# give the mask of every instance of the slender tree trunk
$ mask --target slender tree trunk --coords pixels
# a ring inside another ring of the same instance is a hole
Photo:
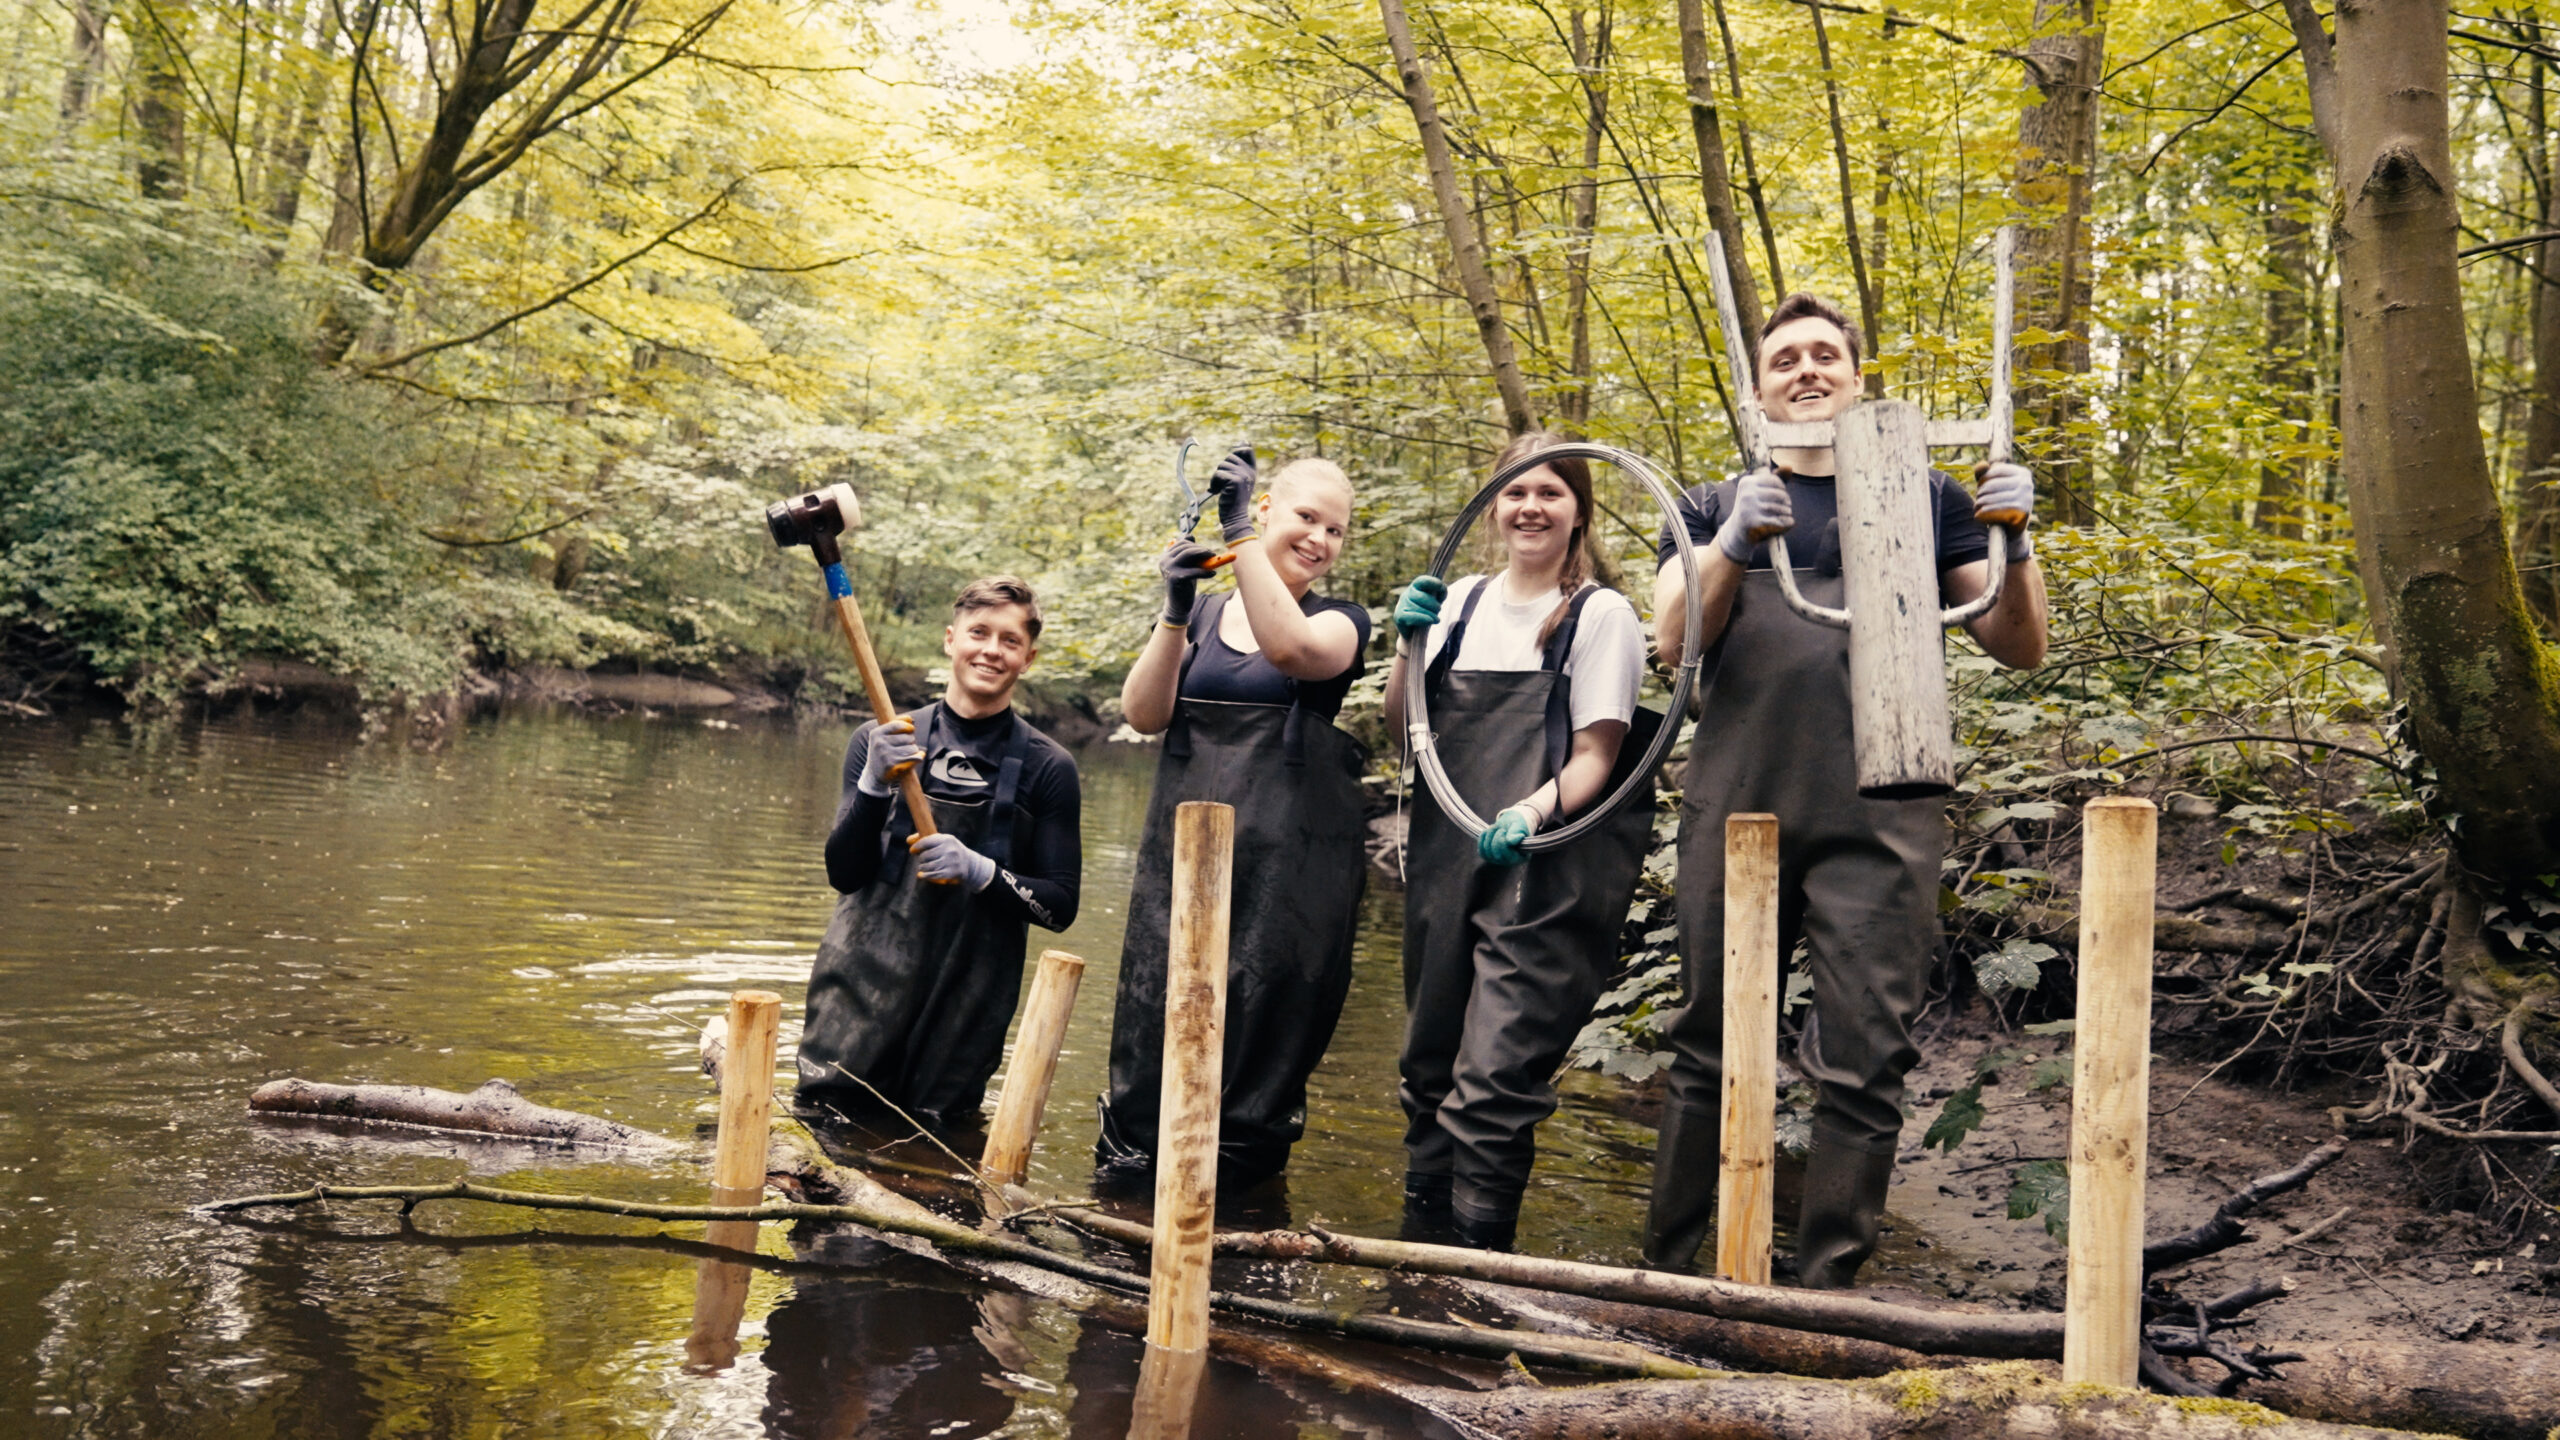
[[[2297,211],[2294,196],[2282,192],[2270,197],[2264,216],[2268,277],[2265,298],[2266,335],[2262,374],[2272,403],[2282,408],[2286,440],[2298,444],[2307,437],[2312,400],[2310,313],[2310,225]],[[2262,465],[2253,525],[2262,533],[2298,540],[2304,535],[2300,505],[2306,461],[2298,454],[2270,456]]]
[[[1713,61],[1707,46],[1703,0],[1677,0],[1683,66],[1691,125],[1698,155],[1704,204],[1711,226],[1721,239],[1731,274],[1739,325],[1745,336],[1757,337],[1764,311],[1741,222],[1735,205],[1721,121],[1714,91]],[[1743,357],[1733,357],[1737,367],[1745,363]]]
[[[2036,0],[2025,63],[2040,98],[2020,114],[2016,200],[2023,215],[2016,269],[2016,314],[2020,325],[2061,337],[2048,343],[2022,347],[2022,408],[2047,439],[2039,462],[2055,493],[2055,518],[2063,524],[2086,525],[2095,518],[2088,494],[2093,479],[2087,455],[2068,437],[2081,407],[2077,382],[2089,369],[2090,243],[2087,220],[2095,152],[2098,83],[2104,40],[2098,0]]]
[[[2528,607],[2546,637],[2560,639],[2560,240],[2543,243],[2534,253],[2533,291],[2534,377],[2517,491],[2514,549]],[[2560,183],[2552,183],[2546,210],[2546,228],[2560,231]]]
[[[105,67],[108,12],[97,0],[72,0],[70,8],[72,27],[70,58],[59,100],[59,115],[66,128],[82,119],[91,104]]]
[[[1867,358],[1871,359],[1881,340],[1877,302],[1857,222],[1854,185],[1837,80],[1820,4],[1807,3],[1822,69],[1834,155],[1837,164],[1842,212],[1841,223],[1857,291],[1861,327],[1865,332]],[[1864,391],[1869,398],[1882,398],[1882,373],[1871,369],[1865,374]]]
[[[1562,420],[1579,432],[1589,424],[1593,367],[1589,325],[1589,296],[1593,239],[1597,226],[1598,198],[1597,172],[1608,119],[1607,65],[1612,29],[1611,11],[1604,5],[1587,35],[1582,10],[1571,16],[1575,63],[1584,77],[1587,117],[1580,160],[1582,180],[1573,189],[1572,244],[1567,253],[1567,293],[1570,384],[1561,400]]]
[[[182,47],[188,31],[188,12],[183,6],[145,2],[140,17],[131,24],[136,82],[134,117],[145,147],[136,169],[138,187],[145,196],[158,199],[182,198],[187,188],[186,123],[187,114]]]
[[[2459,233],[2449,132],[2447,11],[2444,0],[2363,0],[2341,7],[2333,42],[2309,0],[2285,0],[2310,76],[2315,121],[2335,168],[2334,218],[2342,293],[2341,463],[2370,602],[2387,623],[2417,746],[2438,771],[2442,808],[2461,817],[2453,839],[2464,866],[2494,889],[2519,891],[2560,868],[2560,665],[2540,642],[2527,609],[2480,435],[2457,257]]]
[[[1451,247],[1454,267],[1485,347],[1510,433],[1519,434],[1536,427],[1533,406],[1486,262],[1475,217],[1459,187],[1449,141],[1401,0],[1379,0],[1380,12],[1409,108],[1414,115],[1435,197]]]
[[[1769,293],[1774,297],[1783,297],[1787,291],[1773,226],[1758,173],[1748,117],[1744,107],[1739,54],[1722,0],[1711,0],[1724,53],[1734,133],[1743,167],[1744,189],[1752,203],[1756,225],[1762,241],[1769,278]]]

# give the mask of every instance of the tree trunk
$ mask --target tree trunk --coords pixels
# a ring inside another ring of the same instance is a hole
[[[1856,288],[1860,322],[1865,335],[1865,358],[1871,361],[1881,340],[1876,291],[1871,279],[1858,226],[1851,161],[1846,141],[1838,84],[1820,4],[1806,0],[1806,11],[1811,20],[1821,66],[1841,202],[1841,225]],[[1864,376],[1864,394],[1872,400],[1883,397],[1881,372],[1870,368]]]
[[[2457,261],[2458,230],[2449,137],[2447,11],[2443,0],[2371,0],[2341,8],[2334,42],[2322,32],[2310,0],[2286,0],[2310,72],[2315,121],[2333,161],[2342,298],[2341,462],[2369,599],[2396,647],[2399,681],[2418,748],[2438,770],[2442,809],[2461,818],[2453,839],[2464,866],[2494,890],[2518,891],[2560,867],[2560,665],[2541,644],[2525,602],[2481,438]]]
[[[1769,212],[1756,164],[1749,121],[1743,106],[1743,90],[1738,52],[1723,0],[1711,0],[1725,58],[1734,132],[1743,169],[1743,188],[1751,200],[1769,274],[1769,294],[1782,298],[1787,292],[1783,268]]]
[[[143,154],[137,163],[136,178],[142,194],[153,199],[179,199],[187,189],[186,131],[187,99],[184,88],[184,45],[189,12],[181,5],[146,5],[131,26],[136,82],[134,117],[143,142]]]
[[[1689,115],[1699,160],[1703,200],[1711,226],[1721,238],[1733,284],[1738,321],[1742,332],[1756,342],[1764,312],[1743,229],[1735,206],[1722,126],[1713,86],[1713,62],[1707,47],[1703,0],[1678,0],[1678,19]],[[1733,357],[1737,366],[1745,364],[1744,357]]]
[[[1379,0],[1380,13],[1407,103],[1416,121],[1433,190],[1452,250],[1454,267],[1485,347],[1509,431],[1516,435],[1534,428],[1538,422],[1485,258],[1475,216],[1460,190],[1450,145],[1401,0]]]
[[[2021,328],[2045,331],[2056,339],[2021,347],[2022,409],[2046,438],[2038,460],[2054,496],[2054,518],[2060,523],[2085,526],[2095,519],[2089,493],[2094,477],[2089,458],[2069,434],[2081,408],[2077,380],[2089,370],[2090,240],[2087,220],[2095,158],[2097,91],[2104,47],[2098,0],[2036,0],[2025,66],[2040,98],[2020,114],[2016,200],[2024,217],[2016,257],[2016,317]]]
[[[104,69],[106,57],[105,31],[109,17],[97,0],[73,0],[70,9],[72,29],[70,58],[59,100],[59,116],[66,127],[77,123],[88,111]]]
[[[2517,498],[2514,549],[2528,607],[2547,638],[2560,639],[2560,240],[2544,242],[2534,253],[2533,287],[2534,375]],[[2560,232],[2560,179],[2556,177],[2546,215],[2546,227]]]
[[[2287,441],[2298,445],[2307,438],[2313,392],[2311,376],[2309,225],[2295,209],[2291,195],[2279,194],[2271,198],[2264,216],[2268,277],[2265,300],[2266,338],[2262,372],[2271,402],[2283,409]],[[2307,461],[2298,454],[2270,456],[2262,465],[2253,525],[2259,532],[2297,541],[2304,535],[2301,505]]]
[[[1597,179],[1601,147],[1607,129],[1609,94],[1605,77],[1612,31],[1611,11],[1603,5],[1592,28],[1586,32],[1584,11],[1576,9],[1570,18],[1574,61],[1581,74],[1587,102],[1581,159],[1581,180],[1573,187],[1570,226],[1573,241],[1566,256],[1570,381],[1560,407],[1563,422],[1578,432],[1589,424],[1594,368],[1589,329],[1589,297],[1593,238],[1597,223],[1599,193]]]

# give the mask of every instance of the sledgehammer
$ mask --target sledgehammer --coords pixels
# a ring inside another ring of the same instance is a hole
[[[885,727],[898,717],[843,563],[838,536],[860,525],[859,504],[850,486],[839,483],[769,506],[765,518],[776,545],[784,549],[807,545],[822,568],[840,628],[849,644],[875,718]],[[916,836],[937,834],[930,806],[917,772],[911,765],[899,779]]]

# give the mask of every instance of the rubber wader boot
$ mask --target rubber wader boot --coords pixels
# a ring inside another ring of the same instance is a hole
[[[1452,1200],[1451,1220],[1457,1243],[1467,1248],[1505,1253],[1514,1250],[1520,1201],[1519,1194],[1503,1195],[1472,1190]]]
[[[1409,1172],[1405,1175],[1403,1208],[1398,1239],[1419,1243],[1448,1244],[1455,1240],[1452,1215],[1452,1177],[1445,1173]]]
[[[1645,1233],[1644,1263],[1648,1268],[1682,1274],[1694,1273],[1696,1257],[1713,1232],[1720,1171],[1720,1110],[1701,1110],[1675,1104],[1665,1107],[1656,1150],[1654,1175]]]
[[[1795,1255],[1796,1284],[1805,1290],[1850,1288],[1858,1270],[1876,1248],[1895,1162],[1893,1149],[1871,1152],[1854,1148],[1831,1136],[1818,1133],[1806,1168]]]

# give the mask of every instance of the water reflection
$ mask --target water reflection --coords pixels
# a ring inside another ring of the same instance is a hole
[[[280,1075],[469,1088],[503,1075],[532,1097],[680,1137],[706,1133],[717,1103],[695,1068],[694,1032],[739,987],[780,990],[790,1047],[807,963],[828,911],[820,852],[848,725],[737,726],[531,714],[471,724],[437,754],[360,742],[348,728],[303,722],[136,726],[97,720],[0,725],[0,1411],[33,1436],[339,1437],[402,1434],[800,1434],[860,1414],[867,1433],[928,1435],[956,1420],[1038,1434],[1118,1435],[1142,1362],[1137,1339],[1046,1301],[993,1292],[895,1251],[849,1257],[860,1273],[794,1266],[779,1227],[765,1227],[757,1262],[720,1259],[685,1232],[634,1244],[623,1220],[429,1205],[404,1225],[389,1206],[348,1206],[260,1223],[205,1224],[184,1211],[201,1199],[334,1181],[434,1182],[470,1171],[519,1187],[659,1196],[699,1194],[698,1162],[601,1163],[549,1151],[246,1117],[247,1091]],[[1401,1165],[1392,1069],[1402,1021],[1392,892],[1369,901],[1352,995],[1331,1056],[1311,1082],[1309,1129],[1283,1190],[1229,1201],[1391,1234]],[[1029,1183],[1051,1193],[1086,1190],[1121,918],[1152,753],[1105,746],[1085,754],[1087,897],[1077,927],[1052,943],[1089,961]],[[1633,1252],[1648,1135],[1618,1117],[1582,1093],[1546,1129],[1523,1244],[1609,1261]],[[1196,1434],[1288,1434],[1321,1423],[1413,1434],[1412,1417],[1213,1359],[1202,1374]],[[691,1352],[706,1293],[733,1340]]]

